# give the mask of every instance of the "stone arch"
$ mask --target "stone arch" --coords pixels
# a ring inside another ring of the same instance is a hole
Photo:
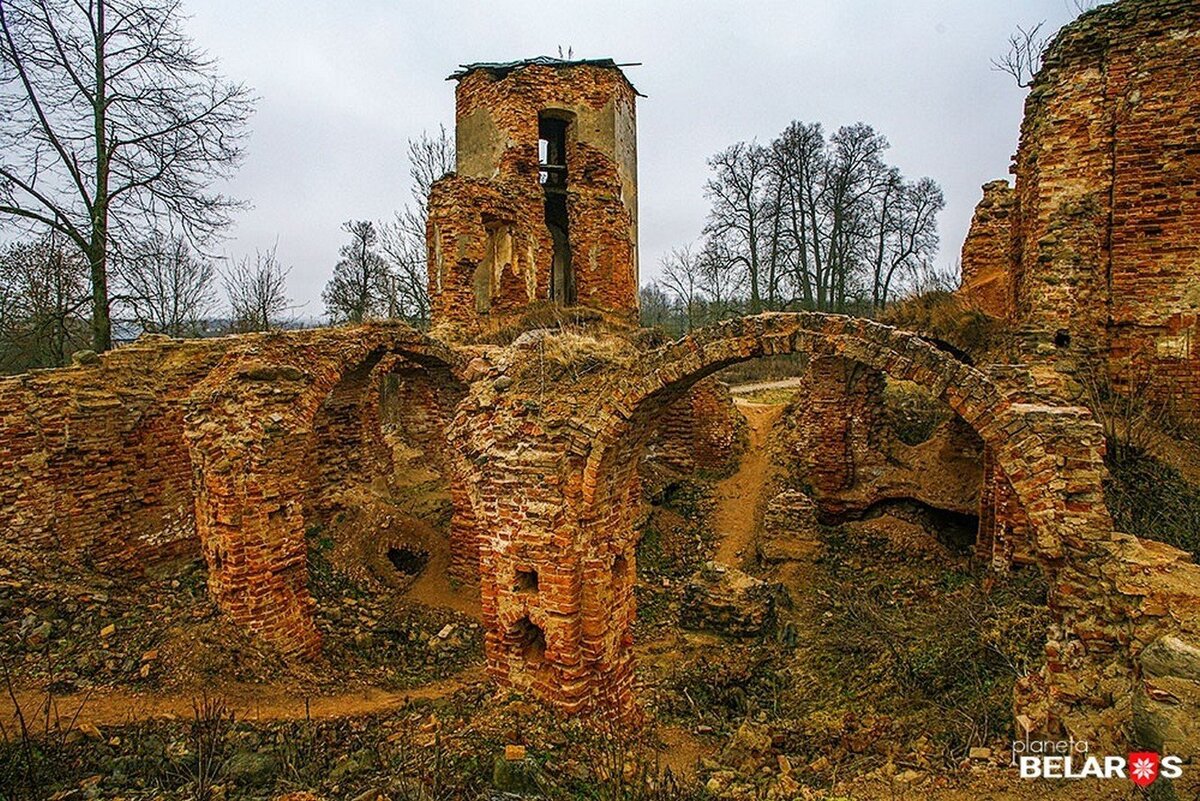
[[[656,415],[698,381],[734,363],[769,355],[803,352],[816,359],[838,358],[921,384],[948,404],[982,439],[1011,483],[1030,520],[1031,549],[1051,579],[1057,638],[1070,640],[1074,619],[1085,619],[1104,603],[1087,574],[1111,554],[1112,524],[1102,502],[1103,437],[1087,411],[1073,407],[1025,402],[980,371],[916,335],[867,320],[817,313],[778,313],[730,321],[701,330],[645,356],[635,376],[611,376],[583,393],[565,445],[561,507],[529,525],[508,522],[507,540],[490,554],[489,571],[500,579],[483,590],[498,611],[526,615],[543,627],[549,647],[535,675],[523,676],[520,655],[497,639],[488,654],[492,673],[507,684],[530,687],[568,709],[591,707],[636,719],[632,657],[634,517],[638,504],[636,473],[638,458]],[[521,555],[522,543],[547,539],[547,531],[559,543],[554,568],[569,577],[539,598],[518,597],[503,578],[520,566],[506,554]],[[1062,648],[1056,669],[1067,670],[1061,661],[1087,657],[1082,651]],[[1057,725],[1064,712],[1048,712],[1039,725]],[[1054,703],[1071,703],[1069,693],[1053,687]]]
[[[305,541],[305,500],[314,475],[311,462],[318,411],[334,393],[352,405],[377,365],[391,353],[433,373],[453,377],[461,367],[456,353],[404,324],[375,324],[348,328],[273,333],[243,338],[188,398],[185,432],[191,460],[197,531],[209,570],[208,586],[219,607],[233,619],[289,655],[313,657],[321,648],[312,613],[313,602],[307,588],[307,557]]]

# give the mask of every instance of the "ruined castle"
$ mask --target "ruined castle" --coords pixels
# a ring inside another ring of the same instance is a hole
[[[1045,667],[1021,682],[1014,704],[1023,733],[1064,732],[1099,743],[1119,744],[1135,726],[1175,753],[1200,747],[1200,571],[1182,551],[1115,531],[1103,501],[1104,436],[1090,414],[1038,369],[1045,359],[1068,375],[1077,352],[1104,356],[1116,376],[1134,351],[1185,377],[1178,402],[1196,408],[1196,244],[1190,229],[1198,199],[1194,85],[1183,74],[1200,28],[1191,3],[1129,0],[1084,16],[1056,41],[1028,104],[1014,192],[991,183],[964,250],[964,293],[983,309],[1014,324],[1014,363],[973,366],[920,335],[864,319],[817,313],[775,313],[728,321],[664,345],[639,337],[633,326],[638,285],[635,90],[615,62],[547,59],[465,66],[457,74],[457,169],[431,190],[428,236],[432,333],[393,323],[182,341],[150,336],[89,363],[0,380],[0,538],[47,570],[61,557],[124,574],[181,552],[203,554],[211,597],[230,618],[292,658],[313,658],[322,647],[307,583],[306,529],[346,505],[345,486],[390,480],[406,457],[437,479],[450,501],[450,571],[481,598],[488,671],[498,685],[525,690],[566,711],[639,719],[633,652],[640,462],[648,447],[687,461],[729,444],[712,375],[739,362],[777,354],[805,354],[809,361],[806,411],[796,423],[817,501],[825,503],[862,483],[885,378],[916,381],[953,410],[960,453],[977,454],[978,554],[1001,572],[1020,562],[1045,572],[1051,585]],[[539,328],[502,341],[489,337],[541,307],[590,310],[584,323],[618,343],[577,371],[552,355],[571,331]],[[379,549],[402,544],[400,528],[371,533]]]
[[[1148,385],[1184,420],[1200,422],[1200,237],[1200,162],[1195,151],[1200,133],[1195,75],[1200,52],[1200,7],[1187,1],[1120,2],[1097,8],[1063,29],[1049,46],[1026,102],[1019,146],[1012,165],[1015,187],[1002,180],[986,184],[962,253],[963,294],[975,306],[1012,327],[1012,360],[1047,367],[1060,378],[1059,392],[1071,395],[1073,382],[1099,377],[1125,392]]]

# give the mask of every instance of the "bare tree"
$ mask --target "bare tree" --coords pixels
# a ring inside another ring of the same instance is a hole
[[[9,245],[0,255],[0,372],[17,372],[40,367],[56,367],[66,364],[71,353],[86,341],[86,319],[83,312],[90,300],[87,289],[88,269],[73,247],[66,244],[60,235],[51,232],[34,241]]]
[[[767,211],[764,207],[765,193],[768,178],[766,149],[759,144],[740,142],[711,157],[708,164],[715,174],[706,184],[706,194],[712,203],[705,232],[713,236],[737,243],[729,251],[733,258],[743,264],[747,274],[750,292],[749,305],[751,314],[761,311],[763,305],[761,248]]]
[[[378,250],[379,239],[375,224],[369,221],[347,221],[342,229],[351,236],[351,241],[340,249],[341,260],[335,266],[333,274],[322,295],[330,321],[358,323],[367,319],[384,316],[388,310],[389,290],[392,284],[392,276],[387,262]]]
[[[287,295],[286,284],[290,268],[285,268],[277,258],[277,245],[266,251],[256,251],[253,261],[247,256],[223,272],[222,280],[231,312],[231,331],[238,333],[267,331],[285,324],[285,316],[292,307]]]
[[[652,282],[641,287],[639,291],[639,310],[641,323],[644,327],[667,329],[671,326],[673,315],[673,305],[670,297],[659,282]],[[679,333],[677,330],[670,333]]]
[[[662,283],[668,293],[672,295],[685,316],[687,331],[692,330],[697,325],[702,300],[700,260],[693,252],[691,244],[672,250],[662,258]]]
[[[72,242],[89,264],[92,289],[92,341],[98,352],[111,347],[109,259],[116,242],[136,242],[164,222],[199,244],[226,226],[236,202],[209,189],[214,180],[228,176],[241,159],[245,125],[253,106],[247,87],[221,79],[212,61],[185,35],[180,0],[2,0],[0,12],[0,216],[15,222],[48,226]]]
[[[131,309],[133,318],[142,330],[177,337],[195,336],[201,333],[204,317],[211,311],[216,299],[215,280],[216,272],[212,262],[194,253],[186,239],[157,232],[138,247],[125,252],[117,263],[117,271],[120,287],[120,300]]]
[[[1041,67],[1042,59],[1050,38],[1041,32],[1046,21],[1042,21],[1028,29],[1018,25],[1017,31],[1009,36],[1008,49],[1003,55],[992,60],[993,69],[1011,76],[1020,88],[1028,88],[1032,86],[1035,77]]]
[[[440,126],[436,135],[422,133],[420,137],[408,141],[408,152],[411,200],[389,222],[380,225],[380,246],[392,269],[388,292],[389,316],[403,318],[417,325],[427,324],[429,317],[429,305],[426,236],[429,191],[434,181],[455,169],[455,146],[444,126]]]
[[[886,305],[897,279],[903,277],[915,279],[921,266],[932,260],[939,245],[936,216],[944,207],[944,197],[940,188],[932,179],[924,178],[913,184],[904,181],[897,170],[892,168],[885,183],[873,200],[872,241],[869,257],[872,307],[878,311]]]
[[[935,257],[938,245],[936,217],[945,204],[940,187],[929,177],[911,183],[884,160],[888,140],[864,122],[842,127],[826,138],[821,125],[793,122],[766,148],[741,143],[721,152],[710,161],[714,174],[707,188],[712,207],[705,229],[707,236],[698,258],[689,261],[699,302],[693,305],[690,322],[717,320],[730,314],[780,308],[805,308],[826,311],[870,311],[882,308],[895,293],[918,280],[920,270]],[[680,296],[682,264],[675,253],[664,266],[663,284]]]
[[[707,321],[724,319],[738,311],[739,297],[745,290],[747,271],[739,268],[738,261],[731,255],[728,241],[721,237],[710,236],[705,242],[695,265],[699,272],[699,285],[705,300]]]

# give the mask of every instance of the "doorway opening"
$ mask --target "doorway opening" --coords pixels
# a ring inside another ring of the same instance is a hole
[[[539,179],[544,191],[544,217],[552,239],[553,246],[549,287],[549,298],[564,305],[573,305],[575,301],[575,285],[571,259],[569,231],[567,141],[570,119],[552,112],[544,112],[539,115]]]

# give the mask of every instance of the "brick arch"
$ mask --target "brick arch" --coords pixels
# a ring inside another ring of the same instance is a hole
[[[916,335],[863,319],[815,313],[761,315],[708,327],[648,355],[633,377],[612,377],[589,393],[604,399],[575,415],[566,455],[568,465],[564,503],[570,514],[554,528],[572,542],[558,567],[574,576],[573,583],[535,600],[503,601],[507,586],[484,590],[501,596],[496,609],[546,609],[549,671],[544,663],[526,677],[519,656],[499,634],[488,657],[494,675],[514,686],[527,686],[569,708],[597,707],[637,719],[633,696],[632,624],[634,617],[633,573],[637,498],[636,464],[657,413],[699,380],[737,362],[777,354],[798,353],[849,360],[898,378],[915,381],[945,401],[990,447],[1029,517],[1032,533],[1031,550],[1050,577],[1057,637],[1070,640],[1073,621],[1093,615],[1106,603],[1087,574],[1090,562],[1109,558],[1112,523],[1102,502],[1103,441],[1099,427],[1084,409],[1018,402],[986,375]],[[1048,726],[1058,725],[1071,711],[1057,708],[1040,717]],[[1052,695],[1061,706],[1066,695],[1053,688],[1039,696],[1039,703]],[[520,551],[506,544],[493,553],[502,568],[505,553]],[[1072,659],[1091,658],[1079,649],[1065,649]]]
[[[209,570],[209,589],[221,610],[286,654],[311,657],[318,653],[321,641],[312,616],[313,602],[307,588],[307,558],[305,540],[305,495],[311,476],[314,421],[324,401],[340,388],[360,392],[359,380],[391,353],[449,380],[460,373],[460,359],[451,349],[404,325],[373,324],[358,327],[274,333],[242,338],[188,398],[185,428],[191,462],[197,532]]]
[[[627,389],[617,394],[600,414],[602,425],[589,449],[583,480],[585,508],[595,509],[599,493],[606,489],[616,464],[628,465],[630,452],[640,446],[639,427],[659,408],[680,396],[698,381],[730,365],[764,356],[802,353],[814,358],[837,357],[875,369],[893,378],[916,382],[948,405],[994,451],[997,462],[1010,481],[1034,531],[1032,547],[1049,564],[1088,554],[1087,542],[1111,539],[1112,521],[1102,501],[1104,476],[1100,429],[1085,409],[1024,403],[1014,400],[989,376],[918,335],[865,319],[813,312],[763,314],[706,327],[656,352]],[[1078,438],[1080,448],[1062,465],[1063,436]]]

